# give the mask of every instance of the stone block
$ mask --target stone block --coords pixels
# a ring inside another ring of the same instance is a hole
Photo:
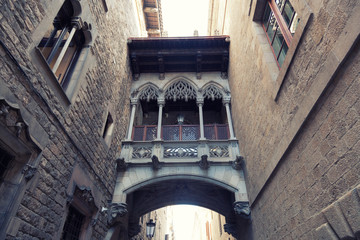
[[[355,237],[342,212],[338,202],[335,202],[335,203],[326,208],[322,211],[331,227],[335,232],[337,236],[341,239],[349,238],[353,238]]]
[[[339,200],[339,203],[343,213],[353,232],[357,234],[356,238],[359,238],[360,232],[360,199],[355,189],[348,193],[343,197]]]
[[[325,224],[321,225],[320,227],[316,228],[315,233],[316,239],[321,240],[338,240],[338,238],[335,233],[334,233],[328,223]]]

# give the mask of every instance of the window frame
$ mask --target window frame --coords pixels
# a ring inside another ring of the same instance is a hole
[[[280,10],[275,1],[276,0],[266,0],[265,8],[264,10],[262,22],[262,26],[265,32],[268,41],[271,47],[272,52],[276,61],[278,67],[280,70],[282,66],[293,39],[293,35],[291,33],[289,28],[291,25],[295,15],[296,15],[296,11],[293,12],[289,26],[287,26],[287,24],[284,19],[283,15],[284,7],[280,12]],[[271,40],[269,35],[268,34],[268,28],[270,27],[269,20],[267,20],[267,26],[265,26],[265,21],[264,16],[266,12],[268,6],[270,10],[269,16],[270,18],[272,13],[275,18],[276,22],[278,26],[277,26]],[[276,54],[273,45],[274,41],[279,30],[284,39],[281,44],[280,48]],[[286,44],[288,49],[285,54],[284,60],[283,60],[280,65],[279,58],[284,47],[284,44]],[[291,4],[289,0],[284,0],[284,5],[285,7],[286,3],[290,3]]]
[[[293,59],[297,50],[300,45],[300,42],[308,26],[313,15],[313,13],[311,9],[305,1],[306,0],[301,0],[293,3],[294,9],[300,17],[301,19],[297,25],[296,30],[293,34],[291,44],[288,50],[281,68],[278,67],[276,59],[274,59],[273,53],[262,24],[265,8],[268,3],[268,0],[257,0],[252,3],[256,6],[252,12],[253,26],[259,47],[262,54],[261,60],[264,66],[265,74],[269,80],[269,90],[273,100],[277,101],[283,82],[290,68]]]
[[[57,2],[53,4],[52,11],[42,20],[37,28],[33,32],[31,37],[33,41],[32,42],[28,49],[31,59],[37,67],[44,80],[51,90],[54,95],[59,101],[61,105],[66,112],[70,109],[71,105],[76,99],[79,89],[87,84],[86,79],[86,72],[94,58],[90,51],[93,39],[97,36],[96,25],[90,24],[94,21],[88,5],[82,1],[78,0],[70,0],[74,8],[74,12],[73,17],[79,18],[80,28],[76,31],[81,31],[84,36],[85,41],[80,51],[78,51],[78,58],[75,65],[73,63],[72,76],[67,83],[68,85],[65,90],[59,83],[57,78],[41,52],[41,50],[38,46],[43,39],[47,31],[51,31],[50,26],[52,26],[55,18],[62,7],[63,7],[64,1]]]

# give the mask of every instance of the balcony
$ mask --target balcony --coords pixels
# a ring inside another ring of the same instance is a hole
[[[121,157],[128,161],[135,162],[148,162],[153,155],[157,155],[160,161],[169,162],[173,162],[178,160],[191,162],[196,161],[203,155],[208,155],[209,160],[218,161],[228,161],[239,155],[238,150],[237,140],[230,139],[229,129],[228,124],[209,124],[204,126],[204,133],[205,139],[200,139],[200,125],[162,125],[161,134],[162,139],[156,139],[157,131],[157,126],[151,125],[134,126],[132,136],[132,140],[123,142],[123,148],[121,152]]]

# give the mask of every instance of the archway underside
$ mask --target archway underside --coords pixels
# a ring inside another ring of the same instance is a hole
[[[185,204],[189,204],[207,208],[208,209],[215,211],[225,216],[227,222],[236,222],[236,217],[234,213],[233,206],[235,199],[234,193],[220,186],[199,180],[189,179],[172,179],[146,185],[127,195],[127,202],[129,210],[129,229],[135,229],[139,222],[139,218],[143,215],[154,210],[170,205]]]
[[[220,213],[225,216],[231,216],[233,213],[232,205],[235,200],[234,193],[217,185],[212,184],[203,181],[191,179],[172,179],[147,185],[127,195],[127,203],[129,207],[129,214],[137,218],[149,212],[165,206],[180,204],[188,204],[195,205],[207,208]]]

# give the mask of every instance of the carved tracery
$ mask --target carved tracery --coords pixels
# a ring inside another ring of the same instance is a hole
[[[171,85],[166,91],[165,94],[165,99],[171,100],[175,101],[179,99],[182,100],[188,101],[190,99],[196,99],[196,90],[188,83],[186,81],[180,80]]]
[[[204,89],[203,94],[204,98],[211,99],[213,102],[216,99],[222,99],[223,96],[221,90],[217,87],[214,85],[210,85],[208,86]]]
[[[145,100],[149,102],[151,100],[155,100],[159,97],[159,93],[157,89],[153,86],[151,85],[149,85],[142,89],[139,95],[139,99],[141,100]]]

